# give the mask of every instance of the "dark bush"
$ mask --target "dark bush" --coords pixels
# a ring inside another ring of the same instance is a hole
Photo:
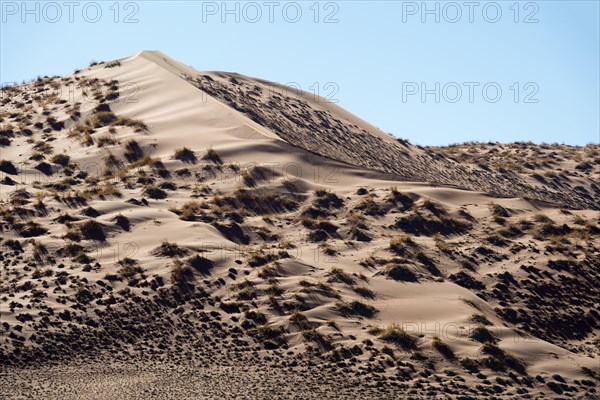
[[[149,186],[145,188],[144,193],[149,197],[152,199],[164,199],[167,197],[167,193],[163,190],[157,187],[153,186]]]
[[[174,158],[183,162],[192,163],[196,163],[197,159],[193,151],[186,147],[182,147],[184,148],[178,149],[175,151]]]
[[[68,155],[64,154],[58,154],[54,156],[53,156],[51,160],[52,163],[58,164],[64,167],[65,166],[67,166],[70,162],[70,158]]]
[[[106,235],[104,231],[103,226],[99,223],[93,220],[89,220],[80,225],[79,230],[83,238],[90,240],[104,241],[106,239]]]
[[[0,163],[0,171],[1,171],[7,174],[15,175],[17,174],[17,170],[13,164],[9,161],[5,160],[1,160]]]

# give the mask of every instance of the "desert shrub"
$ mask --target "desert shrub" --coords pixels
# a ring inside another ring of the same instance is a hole
[[[24,224],[15,225],[17,230],[22,237],[36,237],[44,234],[49,231],[37,223],[32,221],[30,221]]]
[[[182,264],[179,260],[176,260],[171,269],[170,275],[171,283],[176,287],[180,289],[180,290],[186,288],[187,283],[193,279],[193,272],[190,266]]]
[[[471,321],[478,324],[483,325],[491,325],[491,323],[485,315],[479,314],[473,314],[471,317]]]
[[[410,247],[414,248],[418,246],[416,244],[412,239],[410,235],[402,235],[404,236],[397,237],[390,240],[389,249],[398,255],[406,255],[408,252],[407,248]]]
[[[15,175],[17,174],[17,170],[13,164],[9,161],[5,160],[1,160],[0,163],[0,171],[1,171],[7,174]]]
[[[317,190],[315,193],[315,198],[313,202],[314,206],[328,209],[333,208],[340,208],[344,203],[343,199],[342,199],[334,193],[326,190]]]
[[[110,112],[112,111],[110,107],[107,103],[100,103],[99,105],[94,108],[94,113],[105,112]]]
[[[48,176],[51,175],[52,175],[53,171],[52,172],[52,167],[49,163],[45,162],[40,162],[42,163],[37,164],[34,168],[39,171]]]
[[[210,148],[209,148],[203,156],[201,160],[205,160],[210,161],[216,164],[222,164],[223,162],[219,155],[218,154],[214,149]]]
[[[302,334],[303,338],[307,341],[314,342],[318,344],[321,347],[326,350],[330,350],[332,347],[331,341],[326,338],[323,334],[314,329],[303,330]]]
[[[113,123],[116,125],[125,126],[133,128],[136,133],[140,133],[145,132],[149,130],[149,128],[144,122],[140,120],[136,120],[124,117],[120,117]]]
[[[108,145],[113,145],[117,143],[116,140],[109,136],[103,136],[98,138],[96,143],[97,145],[97,147],[102,147]]]
[[[284,335],[285,331],[282,326],[277,326],[265,324],[249,331],[248,333],[252,336],[261,341],[266,349],[274,349],[282,346],[286,344],[285,336]]]
[[[397,281],[414,282],[418,281],[417,277],[407,265],[396,263],[391,263],[385,266],[385,271],[386,275],[390,278]]]
[[[199,272],[205,274],[209,273],[213,266],[213,262],[209,259],[199,255],[195,255],[187,260],[187,264],[194,269]]]
[[[446,359],[450,360],[454,360],[456,357],[453,350],[452,350],[450,346],[443,342],[440,338],[436,337],[433,338],[433,342],[432,344],[435,349],[443,355]]]
[[[354,285],[356,281],[354,276],[346,272],[340,268],[335,267],[330,270],[330,271],[326,273],[329,282],[340,282],[344,283],[348,285]]]
[[[92,123],[93,128],[100,128],[106,126],[108,126],[117,121],[117,116],[113,113],[109,111],[101,111],[103,112],[98,112],[94,114],[91,120],[91,125]]]
[[[351,228],[349,232],[352,239],[362,242],[369,242],[373,239],[368,234],[361,229],[355,226]]]
[[[518,227],[515,225],[510,225],[508,226],[498,231],[498,232],[502,237],[510,239],[517,238],[523,235],[523,231]]]
[[[573,232],[573,229],[568,226],[569,225],[563,224],[562,226],[556,225],[551,222],[547,222],[538,227],[533,234],[534,238],[538,240],[547,240],[551,238],[561,238]]]
[[[507,368],[512,369],[519,373],[524,374],[526,373],[526,368],[522,361],[519,360],[513,356],[508,354],[493,343],[486,342],[482,348],[482,352],[490,356],[483,360],[483,364],[494,371],[503,371]]]
[[[126,159],[130,162],[134,162],[139,160],[144,157],[144,152],[140,146],[135,140],[131,139],[131,140],[127,141],[125,145],[125,151],[124,155]]]
[[[63,166],[63,167],[68,165],[70,162],[70,156],[69,156],[65,154],[57,154],[51,158],[51,162]]]
[[[408,210],[413,206],[414,202],[410,197],[400,192],[395,186],[390,189],[390,194],[387,200],[395,205],[401,205],[403,210]]]
[[[373,318],[377,314],[377,310],[372,306],[366,304],[359,301],[353,301],[351,302],[342,302],[336,303],[336,311],[341,315],[347,317],[355,316],[359,316],[369,318]]]
[[[314,242],[320,242],[324,241],[328,239],[329,235],[323,230],[318,229],[310,232],[307,237],[309,241]]]
[[[220,207],[227,206],[239,210],[247,210],[259,214],[263,214],[278,213],[290,211],[297,209],[298,203],[294,198],[288,195],[270,194],[258,194],[246,189],[239,189],[234,192],[233,196],[215,198],[215,204]]]
[[[533,220],[540,223],[546,223],[553,224],[554,222],[551,218],[544,214],[542,214],[538,213],[533,216]]]
[[[510,214],[509,210],[502,206],[498,204],[494,203],[490,204],[490,209],[493,215],[497,217],[506,218],[510,217],[511,214]]]
[[[375,293],[371,290],[365,287],[354,287],[353,289],[356,293],[365,298],[372,299],[376,298],[375,297]]]
[[[106,63],[104,68],[112,68],[119,67],[121,66],[121,62],[117,60],[116,60],[114,61],[113,61]]]
[[[187,147],[183,147],[183,148],[178,149],[175,151],[174,158],[183,162],[192,163],[196,163],[197,159],[193,151]]]
[[[470,334],[470,338],[474,340],[478,341],[482,343],[487,343],[485,342],[493,343],[497,342],[497,340],[488,329],[481,325],[474,328]]]
[[[161,257],[178,257],[185,256],[188,252],[187,250],[180,247],[175,243],[171,243],[165,240],[161,244],[161,245],[152,250],[151,254]]]
[[[262,252],[254,252],[249,256],[248,261],[249,265],[254,268],[262,266],[279,259],[279,255],[271,253],[266,254]]]
[[[497,235],[490,235],[492,236],[488,236],[485,240],[489,243],[495,246],[502,247],[504,247],[508,245],[508,242]]]
[[[425,199],[423,203],[423,208],[427,209],[428,210],[433,214],[437,216],[447,215],[447,213],[444,208],[440,205],[434,202],[430,199]]]
[[[470,289],[481,290],[485,289],[485,285],[463,270],[458,272],[450,275],[449,279],[455,283],[463,287]]]
[[[79,226],[79,231],[81,235],[84,239],[91,240],[103,241],[106,239],[106,235],[104,231],[103,226],[99,223],[93,220],[88,220]]]
[[[362,200],[354,209],[361,211],[366,215],[373,216],[382,216],[386,214],[386,210],[380,206],[377,202],[374,201],[372,197],[367,197]]]
[[[479,372],[479,366],[478,362],[470,358],[465,358],[460,361],[461,366],[471,373],[474,373]]]
[[[120,227],[125,231],[129,231],[130,229],[130,222],[128,218],[120,214],[115,217],[115,221],[116,225]]]
[[[418,339],[405,331],[402,327],[397,324],[393,323],[388,326],[379,336],[384,341],[396,344],[404,349],[410,350],[414,350],[418,348]]]
[[[177,210],[176,212],[182,220],[187,221],[193,221],[196,219],[196,215],[202,211],[201,205],[198,202],[192,201],[186,203],[182,206],[181,210]]]
[[[255,311],[246,311],[245,313],[245,317],[250,320],[258,324],[264,324],[268,321],[265,315],[259,312]]]
[[[164,199],[167,197],[167,193],[163,190],[155,186],[151,185],[149,185],[144,189],[144,193],[149,197],[152,199]]]
[[[423,234],[429,236],[437,234],[442,234],[446,235],[463,233],[471,228],[470,224],[464,221],[450,217],[445,216],[435,219],[426,218],[420,214],[416,213],[406,217],[399,218],[395,223],[395,227],[409,233],[417,235]]]
[[[137,273],[143,273],[143,269],[139,265],[138,261],[130,258],[125,258],[118,261],[119,266],[120,264],[119,274],[127,279],[133,278]]]

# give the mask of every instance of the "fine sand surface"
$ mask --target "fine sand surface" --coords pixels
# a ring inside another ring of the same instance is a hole
[[[156,51],[145,51],[117,62],[101,63],[66,77],[42,78],[21,86],[4,89],[0,104],[0,212],[2,264],[0,271],[0,398],[94,399],[315,398],[500,398],[596,398],[600,368],[600,239],[600,146],[575,147],[554,145],[474,143],[438,148],[422,148],[388,135],[322,98],[237,74],[196,71]]]

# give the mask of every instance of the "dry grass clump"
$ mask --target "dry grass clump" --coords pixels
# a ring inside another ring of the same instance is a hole
[[[197,159],[194,152],[190,149],[186,147],[184,147],[176,150],[173,157],[178,160],[184,162],[193,164],[197,162]]]
[[[450,360],[455,360],[456,356],[454,352],[450,346],[443,342],[438,336],[434,337],[433,338],[432,346],[441,354],[447,359]]]
[[[193,279],[193,271],[189,265],[185,265],[179,260],[177,258],[171,266],[170,279],[173,286],[181,290],[186,288],[187,284]]]
[[[315,193],[315,198],[313,201],[313,205],[316,207],[328,209],[335,208],[339,208],[344,205],[344,201],[336,194],[330,191],[326,190],[316,190]]]
[[[356,279],[353,275],[349,274],[340,268],[334,267],[330,271],[326,273],[329,282],[339,282],[344,283],[351,286],[356,283]]]
[[[414,350],[418,349],[418,339],[408,333],[399,325],[394,322],[386,327],[386,329],[382,331],[379,337],[383,340],[387,342],[393,343],[407,350]]]
[[[410,235],[401,235],[403,236],[396,237],[390,240],[389,249],[396,254],[401,256],[409,254],[409,248],[417,248],[418,246],[414,241]]]
[[[496,345],[488,342],[483,344],[482,352],[490,356],[481,361],[483,365],[495,371],[504,371],[508,368],[522,374],[526,374],[526,367],[523,362],[511,355],[510,355]]]
[[[233,194],[233,196],[215,197],[214,201],[216,205],[220,207],[227,206],[237,210],[255,213],[260,215],[281,213],[295,210],[298,206],[298,201],[290,195],[268,194],[263,194],[258,192],[254,192],[246,189],[238,189]]]
[[[104,68],[112,68],[119,67],[121,66],[121,62],[117,60],[113,61],[112,61],[105,64]]]
[[[65,154],[57,154],[52,157],[51,160],[52,163],[62,165],[60,166],[66,167],[70,162],[70,156],[69,156]]]
[[[500,205],[495,203],[491,203],[490,206],[490,210],[494,216],[502,218],[507,218],[511,216],[511,214],[509,210],[504,207]]]
[[[427,218],[418,213],[417,213],[404,217],[399,218],[395,223],[395,227],[409,233],[417,235],[424,235],[431,236],[437,234],[447,235],[463,233],[471,229],[471,225],[468,223],[462,220],[447,216],[443,216],[438,218]]]
[[[130,279],[134,277],[137,273],[143,273],[143,269],[139,266],[139,262],[137,260],[126,257],[126,258],[119,260],[118,263],[120,266],[118,273],[126,279]]]
[[[202,213],[205,206],[195,201],[189,201],[184,204],[180,209],[173,209],[169,210],[179,215],[180,220],[189,221],[195,221],[198,215]]]
[[[388,278],[398,281],[409,282],[414,282],[418,281],[418,279],[414,272],[410,269],[408,264],[405,264],[401,261],[393,261],[385,266],[385,273]]]
[[[184,256],[188,253],[187,249],[184,249],[180,247],[175,243],[168,242],[167,240],[163,240],[161,245],[152,250],[151,254],[161,257],[180,257]]]
[[[491,325],[491,323],[485,315],[481,314],[473,314],[471,317],[471,321],[478,324],[483,325]]]
[[[167,192],[160,188],[153,185],[149,185],[145,187],[144,192],[149,198],[158,200],[167,198]]]
[[[403,211],[410,209],[414,203],[413,199],[406,195],[402,193],[395,187],[390,187],[390,194],[386,200],[396,205],[400,205]]]
[[[378,312],[373,306],[363,303],[359,301],[353,301],[351,302],[342,302],[336,303],[336,311],[341,315],[347,317],[357,316],[369,318],[373,318]]]
[[[117,141],[113,138],[109,136],[103,136],[98,138],[97,137],[96,143],[97,147],[103,147],[109,145],[113,145],[117,143]]]
[[[109,182],[108,182],[102,186],[98,191],[98,195],[102,197],[108,197],[112,196],[117,197],[122,197],[122,195],[117,186]]]
[[[194,255],[186,261],[188,265],[197,271],[203,274],[209,274],[213,266],[213,262],[209,259],[199,255]]]
[[[29,221],[23,224],[19,223],[13,225],[15,229],[16,229],[20,236],[27,238],[40,236],[45,234],[49,231],[39,224],[33,221]]]
[[[102,225],[94,220],[88,220],[79,226],[79,232],[83,238],[88,240],[105,241],[106,239],[106,234]]]
[[[4,173],[12,175],[16,175],[17,174],[17,170],[13,163],[7,160],[0,160],[0,171],[4,172]]]
[[[202,160],[207,160],[219,165],[223,164],[223,161],[215,150],[211,148],[210,147],[202,157]]]
[[[138,143],[135,140],[131,139],[125,143],[125,151],[124,155],[126,159],[130,162],[134,162],[139,160],[144,157],[144,153],[142,149]]]
[[[96,113],[92,116],[91,123],[92,127],[96,129],[110,125],[117,121],[118,117],[114,113],[110,111],[101,111]]]
[[[472,331],[469,336],[472,339],[482,343],[495,343],[498,341],[497,340],[489,330],[482,325],[475,327]]]
[[[363,214],[371,216],[382,216],[386,214],[386,210],[377,203],[373,198],[374,197],[370,195],[362,199],[360,203],[356,205],[355,210],[361,211]]]

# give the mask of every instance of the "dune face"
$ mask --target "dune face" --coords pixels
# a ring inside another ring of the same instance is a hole
[[[196,71],[158,52],[143,52],[125,59],[96,65],[66,77],[41,78],[28,84],[3,89],[0,104],[0,224],[2,229],[0,283],[0,393],[2,398],[118,399],[129,398],[396,398],[596,398],[599,376],[600,290],[599,147],[471,144],[425,149],[390,136],[324,99],[237,74]]]

